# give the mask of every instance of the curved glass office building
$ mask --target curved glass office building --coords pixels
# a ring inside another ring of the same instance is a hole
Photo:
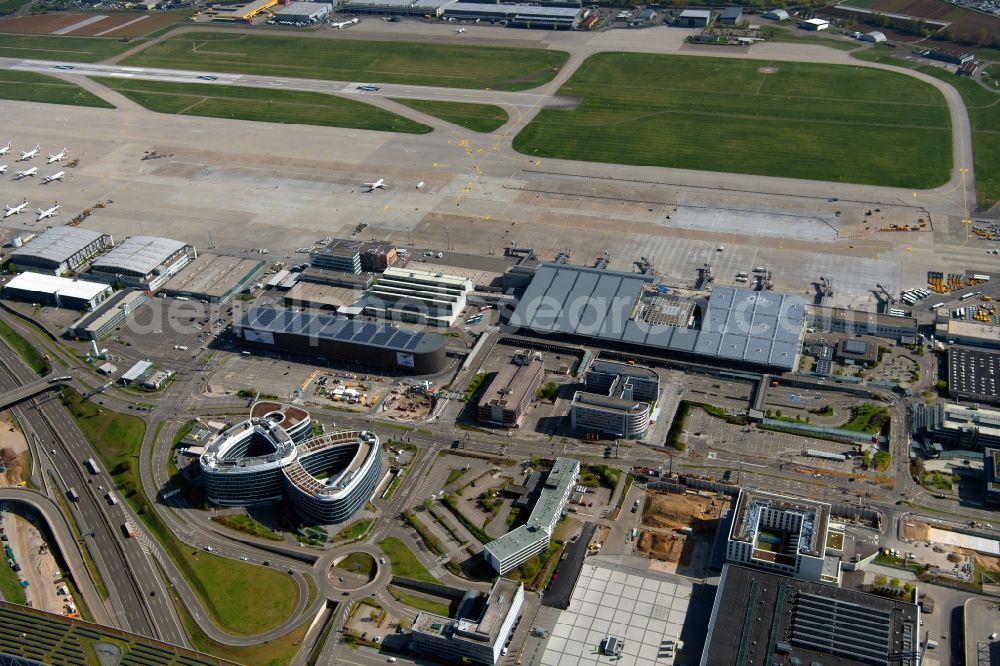
[[[330,524],[347,520],[367,501],[374,489],[382,468],[379,438],[372,431],[346,431],[312,437],[312,424],[308,413],[299,408],[272,402],[263,402],[253,405],[250,418],[227,429],[208,445],[199,461],[208,500],[220,506],[241,506],[278,502],[287,497],[303,515],[320,523]]]

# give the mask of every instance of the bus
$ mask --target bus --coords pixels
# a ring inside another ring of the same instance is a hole
[[[975,296],[977,292],[968,292],[968,293],[961,295],[959,298],[960,301],[964,301],[969,299]]]
[[[87,458],[84,462],[85,465],[92,474],[99,474],[100,471],[96,463],[93,458]]]
[[[931,305],[929,309],[931,310],[935,310],[939,308],[944,306],[946,304],[943,302],[939,303],[937,303],[933,305]]]

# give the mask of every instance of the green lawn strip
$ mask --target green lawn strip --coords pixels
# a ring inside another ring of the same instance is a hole
[[[445,485],[450,485],[454,482],[458,480],[468,470],[461,468],[454,468],[450,469]]]
[[[681,168],[917,188],[935,187],[947,182],[951,167],[951,121],[943,95],[934,87],[903,73],[858,66],[631,53],[602,53],[589,57],[558,92],[581,100],[574,110],[544,109],[514,140],[515,149],[527,155],[614,163]],[[858,145],[872,146],[876,154],[862,160],[856,159]]]
[[[897,66],[909,69],[915,67],[916,63],[912,61],[899,57],[900,50],[880,44],[868,49],[859,49],[852,52],[850,56],[863,61]]]
[[[206,635],[195,622],[187,608],[175,593],[172,598],[182,623],[194,649],[247,666],[278,666],[291,663],[298,651],[312,621],[311,617],[291,631],[270,641],[249,646],[230,646],[216,642]]]
[[[500,107],[492,105],[443,101],[420,100],[400,98],[390,98],[398,103],[476,132],[489,133],[504,125],[509,119],[508,113]]]
[[[122,497],[126,499],[149,531],[154,534],[187,580],[214,623],[222,629],[235,635],[253,635],[277,626],[291,614],[297,602],[297,587],[290,577],[276,571],[194,550],[177,539],[161,521],[142,490],[137,460],[145,428],[144,422],[139,417],[118,413],[85,400],[72,388],[64,388],[63,402],[110,473]]]
[[[950,72],[936,67],[924,66],[917,70],[940,79],[955,87],[961,95],[967,108],[973,135],[973,165],[975,176],[977,204],[981,207],[991,207],[1000,197],[1000,95],[993,93],[967,77],[959,77]]]
[[[796,33],[797,28],[786,29],[782,27],[765,28],[762,32],[763,36],[770,41],[777,42],[825,46],[845,51],[851,51],[858,48],[858,44],[853,41],[841,40],[830,38],[823,38]]]
[[[877,404],[863,404],[851,408],[851,419],[840,426],[841,429],[856,432],[878,433],[891,422],[891,416],[887,407]]]
[[[5,322],[0,319],[0,335],[13,350],[36,372],[40,375],[45,375],[51,372],[51,365],[41,353],[30,343]]]
[[[16,572],[8,565],[6,561],[0,562],[0,592],[5,600],[11,603],[22,605],[26,605],[26,594],[24,589],[20,584],[20,580]]]
[[[398,601],[408,606],[425,611],[446,617],[449,617],[450,609],[450,604],[445,603],[406,593],[391,585],[386,586],[390,594]]]
[[[552,79],[569,56],[565,52],[543,49],[489,47],[472,45],[446,45],[423,42],[366,41],[355,39],[312,39],[295,36],[228,34],[216,32],[192,32],[162,41],[126,58],[122,64],[149,67],[172,67],[249,74],[455,87],[460,88],[522,90],[538,86]]]
[[[415,580],[433,583],[439,582],[430,573],[417,559],[404,542],[395,537],[387,537],[377,544],[386,554],[391,564],[393,574],[398,576]]]
[[[361,519],[353,522],[342,528],[330,538],[331,542],[345,541],[349,540],[351,541],[356,540],[365,535],[374,523],[374,519]]]
[[[402,516],[404,523],[413,528],[421,538],[427,548],[436,555],[441,557],[445,552],[444,547],[436,536],[430,533],[428,529],[421,523],[414,512],[410,511],[405,511]]]
[[[150,110],[162,113],[266,122],[328,126],[418,134],[429,133],[433,128],[359,101],[315,92],[265,89],[257,88],[94,77],[94,80],[116,91]]]
[[[10,70],[0,70],[0,97],[10,100],[106,108],[115,108],[110,103],[74,84],[55,77],[33,72]]]
[[[247,515],[230,515],[226,516],[213,516],[211,520],[230,529],[256,537],[274,541],[283,541],[284,539],[279,535],[274,533],[264,525]]]
[[[0,57],[66,61],[91,63],[101,61],[116,55],[138,44],[135,40],[129,43],[121,41],[117,38],[85,37],[0,33]]]
[[[370,577],[375,569],[375,563],[373,558],[366,553],[358,552],[354,552],[345,557],[336,564],[336,568],[361,575]]]

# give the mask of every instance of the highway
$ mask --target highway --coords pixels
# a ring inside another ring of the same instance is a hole
[[[123,540],[120,526],[128,516],[125,502],[112,506],[103,498],[107,490],[114,487],[104,469],[100,475],[92,475],[84,467],[82,461],[95,455],[86,439],[58,400],[48,397],[33,400],[33,405],[19,411],[18,417],[34,434],[33,458],[37,465],[50,464],[63,485],[60,491],[75,487],[80,500],[72,503],[78,526],[86,536],[88,549],[96,563],[109,594],[108,606],[115,625],[132,632],[185,646],[189,645],[173,607],[152,563],[136,540]],[[8,391],[37,379],[35,374],[6,343],[0,345],[0,363],[6,372],[0,374],[0,390]]]

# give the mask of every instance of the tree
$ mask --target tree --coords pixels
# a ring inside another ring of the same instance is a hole
[[[908,581],[904,584],[903,589],[904,593],[908,596],[912,596],[914,589],[915,589],[913,583]]]
[[[870,451],[866,450],[862,454],[862,469],[866,470],[869,469],[871,462],[871,456]]]
[[[424,510],[429,512],[431,510],[432,506],[432,500],[429,498],[425,498],[423,501],[423,506]]]

